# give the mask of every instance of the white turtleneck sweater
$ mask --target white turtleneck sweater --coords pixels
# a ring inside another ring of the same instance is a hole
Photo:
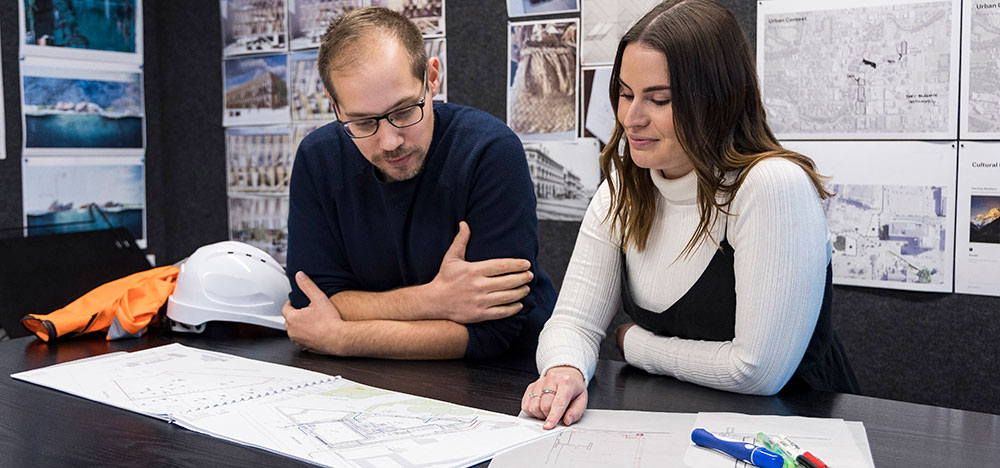
[[[720,213],[711,231],[719,243],[725,234],[733,248],[736,286],[735,339],[723,342],[690,340],[657,335],[636,325],[626,333],[624,344],[626,362],[652,373],[661,374],[713,388],[747,394],[772,395],[781,389],[796,370],[814,330],[821,307],[829,255],[827,226],[820,199],[808,176],[797,164],[781,158],[769,158],[752,167],[732,202],[729,216]],[[540,336],[536,359],[541,375],[553,366],[568,365],[580,370],[588,384],[596,366],[599,345],[614,314],[620,307],[620,236],[605,219],[611,201],[607,182],[600,186],[585,215],[555,309]],[[666,179],[655,169],[649,173],[659,193],[655,219],[644,251],[626,251],[629,285],[639,307],[655,312],[666,310],[694,286],[718,248],[708,239],[686,257],[680,255],[698,225],[697,180],[694,171],[678,179]]]

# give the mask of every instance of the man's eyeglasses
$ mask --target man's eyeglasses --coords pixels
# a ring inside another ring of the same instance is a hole
[[[369,137],[373,135],[378,131],[380,120],[384,119],[396,128],[406,128],[417,124],[422,121],[424,114],[424,106],[426,101],[427,81],[427,71],[425,67],[421,96],[422,97],[419,103],[398,109],[379,116],[365,118],[344,122],[340,122],[340,126],[342,127],[349,137],[356,139]]]

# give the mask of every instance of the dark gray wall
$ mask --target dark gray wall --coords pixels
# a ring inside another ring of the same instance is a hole
[[[227,238],[224,146],[222,126],[221,41],[218,2],[202,0],[145,0],[145,77],[148,145],[147,158],[148,249],[162,265],[179,260],[201,245]],[[1000,299],[952,294],[929,294],[859,288],[837,287],[835,295],[836,324],[866,395],[996,413],[1000,413],[1000,396],[994,380],[1000,376],[1000,320]],[[449,71],[449,97],[452,102],[479,107],[503,119],[505,113],[506,13],[504,0],[446,0]],[[0,161],[0,227],[21,226],[20,142],[21,138],[17,50],[17,0],[0,0],[8,159]],[[541,222],[541,265],[560,286],[579,223]],[[757,1],[723,0],[736,14],[754,43]]]

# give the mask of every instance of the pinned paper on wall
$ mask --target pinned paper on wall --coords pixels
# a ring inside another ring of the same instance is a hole
[[[0,63],[0,160],[7,158],[5,153],[6,147],[4,109],[3,87],[2,76],[2,63]]]
[[[827,187],[836,195],[823,201],[832,242],[833,284],[934,292],[952,293],[955,213],[956,142],[883,141],[785,142],[783,146],[812,158],[818,173],[831,178]]]
[[[959,151],[958,190],[956,218],[955,291],[959,293],[1000,296],[1000,277],[995,273],[1000,265],[1000,141],[985,142],[961,142]]]
[[[138,64],[143,63],[143,39],[142,2],[134,0],[101,1],[97,0],[18,0],[21,52],[25,56],[61,58],[107,62],[124,62]]]
[[[145,142],[142,72],[138,65],[132,64],[32,57],[25,57],[21,63],[25,155],[80,155],[109,156],[114,155],[133,156],[142,155]]]

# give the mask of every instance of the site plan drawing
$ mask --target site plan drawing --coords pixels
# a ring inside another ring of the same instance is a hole
[[[836,2],[817,0],[770,0],[761,2],[758,9],[757,60],[763,99],[772,129],[781,139],[954,139],[958,110],[960,0],[843,0]]]
[[[962,79],[961,138],[1000,139],[1000,21],[1000,1],[964,1],[962,52]]]
[[[955,175],[955,142],[842,142],[784,142],[785,146],[813,158],[820,174],[833,177],[827,187],[836,195],[823,201],[832,243],[832,265],[835,284],[878,287],[933,292],[951,292],[953,272]]]
[[[635,468],[658,468],[676,465],[690,441],[690,434],[697,416],[692,413],[671,413],[588,409],[581,420],[560,433],[497,455],[491,462],[490,468],[523,468],[528,466],[542,468],[578,468],[624,466]]]
[[[244,445],[249,445],[323,466],[353,468],[399,467],[420,468],[469,466],[490,459],[496,452],[554,433],[542,430],[540,422],[371,387],[342,378],[300,369],[172,344],[151,349],[53,366],[15,374],[11,377],[170,421],[191,430]]]

